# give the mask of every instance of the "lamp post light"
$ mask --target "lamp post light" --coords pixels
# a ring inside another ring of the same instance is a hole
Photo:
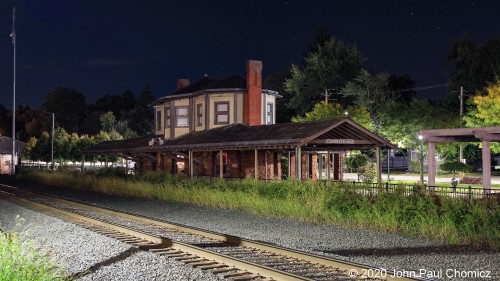
[[[420,179],[422,186],[424,183],[424,158],[423,147],[424,149],[423,142],[423,137],[422,135],[418,135],[418,139],[420,140],[420,146],[421,144],[420,151],[420,166],[421,164],[420,171]]]
[[[15,159],[16,149],[16,133],[15,135],[16,129],[15,125],[16,111],[16,55],[16,44],[15,21],[16,9],[14,6],[12,16],[12,32],[9,36],[12,38],[13,50],[13,96],[12,119],[12,151],[10,167],[10,175],[15,175]]]

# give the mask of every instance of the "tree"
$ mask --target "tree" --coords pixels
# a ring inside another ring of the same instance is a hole
[[[69,142],[70,136],[64,129],[60,127],[55,130],[54,139],[54,161],[58,162],[60,164],[64,164],[70,160],[71,147]]]
[[[393,96],[392,92],[388,91],[388,81],[389,75],[386,73],[372,74],[367,71],[362,69],[359,75],[353,80],[347,83],[345,87],[341,91],[342,95],[346,97],[354,97],[353,103],[359,107],[366,108],[372,120],[374,120],[375,126],[375,131],[378,132],[380,127],[379,114],[384,106],[389,103],[395,101],[395,97]]]
[[[38,139],[31,153],[32,157],[32,160],[37,160],[41,161],[48,162],[51,160],[51,138],[47,132],[43,132],[41,136]]]
[[[99,112],[101,114],[106,112],[111,111],[116,118],[120,120],[124,120],[130,116],[137,102],[134,93],[128,90],[120,95],[106,95],[103,97],[96,100],[92,109]]]
[[[472,98],[472,102],[474,106],[464,117],[465,122],[467,127],[475,127],[496,126],[500,126],[500,84],[500,80],[495,81],[497,82],[488,85],[482,93],[480,92]]]
[[[276,104],[276,123],[284,123],[289,122],[296,113],[295,111],[287,107],[287,105],[291,98],[291,94],[285,90],[284,84],[286,80],[291,78],[291,74],[289,69],[285,69],[276,73],[272,73],[266,77],[263,83],[265,88],[277,91],[282,97],[277,99]]]
[[[31,160],[35,160],[34,153],[33,153],[34,151],[38,140],[34,137],[31,137],[24,147],[21,153],[23,159]]]
[[[500,80],[497,80],[496,83],[489,84],[484,91],[480,92],[475,96],[471,98],[472,105],[467,113],[463,118],[467,127],[476,128],[474,127],[500,126],[500,87]],[[494,153],[500,153],[500,145],[497,143],[491,143],[491,151]]]
[[[388,86],[394,97],[396,102],[401,102],[408,105],[414,100],[416,95],[415,88],[415,81],[411,79],[409,75],[405,74],[401,75],[391,75],[388,79]]]
[[[152,92],[148,84],[145,89],[141,92],[138,101],[135,107],[132,115],[131,122],[129,122],[130,128],[140,136],[142,136],[153,133],[154,114],[152,109],[152,105],[156,98],[152,94]]]
[[[432,129],[453,128],[460,127],[460,116],[455,114],[450,113],[447,109],[440,106],[429,101],[419,100],[415,100],[409,105],[394,102],[387,105],[385,109],[380,115],[380,134],[388,138],[391,142],[396,143],[403,148],[419,148],[420,142],[417,137],[422,130]]]
[[[68,87],[58,87],[51,93],[46,96],[40,108],[43,111],[54,113],[59,126],[70,132],[77,132],[79,128],[79,123],[83,120],[86,106],[85,98],[83,94],[75,90]]]
[[[11,134],[12,128],[12,119],[10,115],[9,117],[9,113],[3,105],[0,105],[0,135],[4,136],[9,135]]]
[[[372,128],[373,124],[368,113],[365,108],[350,107],[346,109],[342,108],[341,104],[335,103],[327,103],[324,101],[316,104],[312,111],[305,113],[305,116],[297,116],[292,118],[292,122],[302,122],[315,121],[326,120],[344,117],[348,116],[355,121],[363,126],[367,128]]]
[[[500,37],[496,37],[492,38],[482,45],[473,41],[468,34],[464,33],[459,39],[451,41],[451,49],[447,55],[446,60],[451,79],[452,90],[455,90],[462,85],[466,91],[474,92],[484,88],[490,83],[494,83],[500,76]],[[457,99],[457,94],[450,92],[448,97],[449,99],[449,104],[453,106],[458,112],[459,102]]]
[[[292,94],[287,107],[294,110],[297,114],[302,115],[311,110],[315,104],[328,97],[328,95],[343,88],[346,82],[356,77],[361,69],[362,61],[362,56],[355,45],[349,45],[331,36],[330,40],[325,41],[323,45],[317,44],[317,50],[311,52],[306,55],[304,64],[303,66],[291,65],[291,72],[292,78],[285,80],[285,90]]]

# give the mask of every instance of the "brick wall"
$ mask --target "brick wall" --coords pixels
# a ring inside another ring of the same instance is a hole
[[[247,94],[245,95],[244,108],[244,123],[251,126],[258,125],[262,124],[261,120],[262,92],[262,62],[260,61],[249,60],[247,63]]]

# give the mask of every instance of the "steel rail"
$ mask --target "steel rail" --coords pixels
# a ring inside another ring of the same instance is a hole
[[[179,231],[201,236],[220,241],[232,245],[245,247],[277,254],[291,260],[299,260],[328,267],[334,268],[348,276],[347,272],[353,270],[360,273],[372,270],[389,273],[394,271],[379,267],[375,267],[299,251],[278,246],[218,233],[197,228],[164,221],[150,218],[140,215],[113,210],[105,207],[99,207],[89,204],[38,193],[0,184],[1,187],[6,187],[11,191],[17,191],[44,197],[46,199],[69,205],[76,208],[83,208],[97,212],[154,225]],[[232,257],[227,255],[206,250],[200,247],[180,242],[173,241],[167,238],[161,237],[152,240],[146,236],[140,236],[132,233],[136,231],[139,233],[145,233],[121,226],[98,220],[92,219],[101,223],[106,227],[118,227],[122,228],[121,232],[138,237],[142,238],[153,243],[185,252],[192,253],[210,259],[219,261],[228,265],[253,272],[257,272],[277,280],[314,280],[274,269],[270,267],[257,264],[250,264],[246,261]],[[382,279],[387,280],[428,280],[430,279],[411,276],[402,277],[398,277],[388,274]],[[150,234],[144,234],[148,235],[155,236]]]

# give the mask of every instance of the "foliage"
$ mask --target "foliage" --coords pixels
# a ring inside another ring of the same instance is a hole
[[[137,102],[133,110],[133,113],[130,118],[128,123],[130,127],[130,129],[137,133],[138,136],[142,136],[147,135],[153,133],[153,124],[154,116],[151,105],[155,100],[155,98],[152,94],[152,92],[148,84],[140,94]]]
[[[319,44],[305,56],[304,66],[292,65],[290,70],[292,77],[285,80],[285,88],[287,92],[291,93],[291,98],[287,106],[300,115],[304,114],[312,108],[318,102],[325,99],[325,94],[329,91],[340,90],[348,81],[357,76],[361,68],[362,57],[356,46],[348,44],[336,39],[335,37],[331,37],[330,39]]]
[[[440,170],[448,172],[454,172],[452,173],[459,172],[472,172],[472,168],[471,166],[466,164],[459,161],[454,161],[452,162],[445,162],[439,165]]]
[[[358,175],[359,179],[365,183],[372,183],[375,179],[377,175],[376,164],[369,162],[365,165],[361,166],[358,170]]]
[[[408,105],[415,100],[416,93],[415,88],[415,82],[406,74],[401,75],[391,75],[388,79],[388,86],[396,102],[401,103]]]
[[[84,116],[86,105],[85,98],[83,94],[75,90],[68,87],[57,87],[54,91],[46,96],[40,108],[40,110],[48,112],[55,113],[56,118],[59,126],[70,132],[74,132],[78,131],[79,125]]]
[[[500,87],[500,79],[495,82],[490,84],[485,88],[484,92],[480,92],[475,96],[471,100],[473,104],[471,108],[463,118],[467,127],[473,128],[477,127],[500,126]],[[497,143],[491,143],[491,151],[494,153],[500,153],[500,145]]]
[[[353,80],[348,82],[341,90],[341,94],[346,97],[353,97],[354,105],[361,108],[366,108],[370,116],[375,122],[375,130],[378,131],[379,124],[378,120],[379,113],[385,104],[395,101],[395,97],[388,90],[388,81],[389,75],[386,73],[372,74],[367,71],[362,69],[358,76]]]
[[[446,108],[441,107],[428,101],[417,100],[408,105],[401,103],[392,103],[388,104],[385,110],[381,112],[380,119],[380,133],[394,143],[403,148],[420,148],[420,142],[418,138],[419,133],[423,130],[434,129],[451,128],[460,127],[460,116],[449,112]]]
[[[231,181],[217,180],[213,181],[181,179],[163,172],[149,173],[140,179],[121,179],[114,177],[95,176],[91,174],[33,171],[23,176],[28,179],[55,186],[62,186],[110,194],[146,198],[245,211],[256,214],[284,218],[362,227],[394,232],[400,232],[455,243],[468,243],[500,249],[500,228],[494,227],[500,224],[500,206],[494,202],[475,200],[470,201],[431,196],[418,193],[408,196],[380,192],[376,195],[367,196],[357,191],[356,187],[337,182],[331,183],[324,182],[287,180],[266,182],[251,180]]]
[[[326,120],[344,117],[348,116],[363,126],[368,128],[372,128],[372,123],[369,115],[365,108],[350,107],[344,110],[339,103],[325,103],[325,101],[321,101],[320,103],[315,104],[313,109],[309,112],[305,113],[305,116],[297,116],[292,118],[292,122],[302,122],[315,121]]]
[[[348,169],[358,169],[363,166],[367,164],[370,160],[369,159],[366,155],[362,154],[356,154],[345,159],[344,162],[344,167]]]
[[[287,107],[287,105],[291,98],[291,94],[285,90],[284,84],[286,80],[291,78],[290,69],[285,69],[278,72],[267,75],[263,82],[265,88],[274,90],[278,92],[282,97],[276,100],[276,123],[285,123],[290,122],[292,118],[295,114],[295,111]]]
[[[9,232],[7,233],[0,231],[0,280],[30,280],[34,281],[57,280],[72,280],[64,276],[64,273],[62,269],[58,268],[56,261],[50,257],[47,253],[36,246],[35,241],[27,240],[22,240],[19,233],[15,232]]]
[[[500,126],[500,101],[500,79],[495,82],[488,85],[485,89],[483,95],[481,92],[472,98],[473,105],[475,106],[474,110],[470,110],[466,116],[464,117],[467,127],[473,127]]]
[[[482,89],[490,83],[494,83],[500,76],[500,37],[495,37],[482,44],[472,41],[468,34],[463,34],[460,38],[451,42],[451,49],[446,58],[451,76],[451,83],[455,86],[462,86],[470,92]],[[454,102],[458,111],[458,101],[455,93],[453,96],[450,92],[450,97]]]

